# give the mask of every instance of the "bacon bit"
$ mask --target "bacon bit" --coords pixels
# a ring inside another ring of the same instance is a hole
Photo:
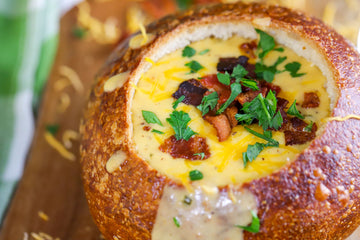
[[[231,93],[231,91],[230,86],[225,85],[219,82],[216,74],[212,74],[214,75],[208,75],[203,77],[200,81],[202,84],[204,86],[209,89],[215,90],[218,94],[219,95],[219,99],[218,104],[220,105],[226,102],[226,101],[229,97]]]
[[[194,79],[190,79],[190,80],[185,81],[180,84],[178,89],[172,96],[177,99],[184,95],[186,97],[185,98],[182,102],[186,104],[191,105],[197,106],[200,105],[204,94],[207,90],[200,82]]]
[[[49,132],[45,132],[44,135],[45,139],[51,147],[52,147],[62,156],[67,159],[71,161],[74,161],[75,159],[75,155],[67,150],[58,140],[56,140],[54,136],[50,133]]]
[[[287,126],[283,127],[287,130],[284,131],[286,145],[304,144],[305,143],[315,138],[316,136],[317,125],[314,123],[310,133],[304,130],[304,129],[307,125],[304,121],[295,117],[294,118],[290,118],[290,122]]]
[[[145,131],[150,131],[151,129],[151,127],[149,126],[144,126],[143,129]]]
[[[248,56],[248,57],[252,58],[256,58],[256,56],[254,51],[257,47],[257,45],[256,41],[252,41],[250,42],[241,44],[240,47],[240,49],[244,51]]]
[[[238,121],[236,120],[235,116],[238,112],[238,108],[235,106],[231,106],[233,107],[228,107],[225,111],[225,115],[226,115],[232,128],[238,125]]]
[[[38,215],[42,220],[47,221],[49,220],[49,218],[43,211],[39,211],[38,214]]]
[[[163,144],[161,144],[159,148],[162,152],[169,153],[172,157],[177,158],[183,158],[191,160],[203,160],[208,158],[210,157],[210,153],[209,148],[206,142],[206,139],[198,136],[195,136],[191,138],[187,141],[183,139],[177,140],[173,134],[172,136],[165,140]],[[193,155],[198,153],[204,153],[204,157],[203,159],[198,155]]]
[[[320,100],[316,92],[308,92],[304,93],[304,101],[301,106],[304,108],[314,108],[319,107],[320,103]]]
[[[206,115],[205,114],[204,119],[214,126],[217,132],[217,134],[219,141],[220,142],[224,141],[230,136],[231,132],[231,128],[230,123],[228,119],[225,114],[223,114],[216,116],[212,116]]]
[[[74,70],[67,66],[62,65],[62,66],[59,67],[59,71],[60,75],[66,77],[70,82],[74,88],[78,93],[83,93],[84,89],[84,87],[78,75]]]
[[[267,92],[268,92],[268,88],[264,87],[262,88],[259,89],[261,90],[253,91],[249,91],[241,93],[240,93],[236,99],[236,100],[242,105],[247,102],[250,102],[256,98],[260,93],[265,97]]]
[[[242,56],[238,57],[220,58],[218,63],[217,66],[217,71],[222,72],[227,72],[231,74],[236,66],[240,64],[241,65],[245,67],[248,63],[248,60],[249,58],[245,56]]]

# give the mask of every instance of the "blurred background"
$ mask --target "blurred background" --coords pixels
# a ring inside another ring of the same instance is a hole
[[[188,8],[193,5],[223,2],[227,4],[236,0],[90,0],[86,1],[74,0],[0,0],[0,191],[0,239],[82,239],[100,239],[101,237],[91,220],[82,189],[78,159],[79,138],[78,129],[79,123],[86,100],[95,75],[110,53],[124,39],[132,33],[138,31],[140,26],[145,25],[165,15]],[[360,0],[266,0],[260,1],[243,0],[243,2],[264,2],[268,4],[276,4],[303,11],[310,15],[318,17],[333,27],[350,41],[356,43],[360,25]]]

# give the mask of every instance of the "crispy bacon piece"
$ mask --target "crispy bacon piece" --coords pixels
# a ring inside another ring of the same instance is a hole
[[[285,141],[286,145],[304,144],[305,143],[315,138],[316,136],[317,126],[315,122],[312,127],[311,132],[306,131],[305,128],[307,125],[304,121],[298,118],[294,117],[289,119],[289,124],[287,124],[287,130],[284,131],[285,137]]]
[[[257,43],[255,41],[251,41],[251,42],[244,43],[240,45],[240,49],[244,51],[248,56],[252,58],[256,58],[255,52],[254,51],[257,47]]]
[[[283,119],[283,123],[282,128],[288,123],[288,116],[285,110],[286,107],[289,102],[289,101],[283,98],[279,98],[278,96],[277,101],[277,110],[275,111],[280,111],[280,113]]]
[[[173,134],[172,136],[165,140],[163,144],[161,144],[159,148],[162,152],[169,153],[172,157],[177,158],[183,158],[191,160],[202,160],[209,158],[211,154],[210,153],[209,148],[206,142],[206,139],[198,136],[194,136],[187,141],[183,139],[177,140],[175,136]],[[193,155],[198,153],[204,153],[204,158],[202,159],[200,155]]]
[[[320,103],[320,100],[316,92],[308,92],[304,93],[304,101],[301,106],[304,108],[314,108],[319,107]]]
[[[182,102],[186,104],[191,105],[197,106],[200,105],[204,94],[207,90],[200,82],[194,79],[190,79],[190,80],[185,81],[180,84],[178,89],[172,96],[177,99],[181,97],[184,94],[185,98]]]
[[[216,116],[212,116],[206,115],[205,114],[204,119],[214,126],[217,132],[217,135],[220,142],[224,141],[230,136],[231,132],[231,128],[230,123],[228,119],[225,114],[223,114]]]
[[[219,96],[219,100],[218,102],[220,105],[226,102],[226,101],[229,97],[231,93],[231,91],[230,86],[225,85],[219,82],[216,74],[212,74],[214,75],[209,75],[205,76],[201,79],[200,80],[203,86],[207,87],[206,88],[215,90],[218,94]]]
[[[266,97],[267,91],[268,93],[268,88],[264,87],[263,87],[256,91],[252,91],[252,90],[246,92],[240,93],[236,99],[242,106],[245,102],[250,102],[256,98],[260,93],[264,96],[262,97]]]
[[[228,58],[220,58],[218,63],[217,66],[217,70],[220,72],[227,72],[230,74],[232,73],[234,68],[238,65],[240,64],[241,65],[248,71],[247,77],[252,78],[256,78],[255,69],[255,65],[247,63],[249,58],[245,56],[241,56],[237,58],[232,57]]]
[[[231,128],[232,128],[238,125],[238,121],[236,120],[235,116],[238,112],[238,108],[235,106],[230,106],[232,107],[228,107],[225,111],[226,112],[224,112],[229,121]]]

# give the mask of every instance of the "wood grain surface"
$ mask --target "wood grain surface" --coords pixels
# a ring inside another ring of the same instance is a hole
[[[79,39],[74,37],[72,32],[77,20],[77,9],[73,9],[64,16],[61,21],[59,48],[51,75],[46,88],[37,122],[36,130],[23,177],[18,186],[1,227],[0,240],[22,240],[27,233],[32,240],[31,233],[43,232],[50,235],[55,239],[59,238],[64,240],[90,240],[103,239],[93,222],[87,206],[80,177],[80,169],[78,155],[79,142],[75,142],[70,151],[76,155],[76,161],[66,160],[45,141],[44,134],[46,126],[50,124],[59,124],[60,128],[55,137],[60,140],[65,130],[71,129],[77,131],[89,91],[96,73],[115,46],[110,44],[105,45],[97,43],[91,38]],[[131,0],[97,1],[90,2],[92,15],[103,21],[109,16],[115,17],[123,29],[124,26],[126,8]],[[65,65],[76,71],[85,87],[84,93],[80,93],[70,86],[66,87],[62,92],[55,91],[54,86],[56,81],[60,79],[59,72],[59,67]],[[62,93],[68,94],[71,100],[70,106],[63,114],[58,111],[59,100]],[[321,16],[325,0],[317,1],[316,9],[309,7],[309,11],[313,14]],[[48,222],[38,216],[39,210],[49,216]]]

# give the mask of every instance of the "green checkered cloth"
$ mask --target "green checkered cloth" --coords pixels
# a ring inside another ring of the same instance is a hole
[[[38,104],[44,84],[46,80],[53,61],[56,50],[58,38],[58,30],[60,14],[60,9],[59,5],[61,0],[0,0],[0,107],[1,111],[0,126],[0,223],[15,187],[22,174],[25,160],[32,138],[34,127],[34,113]]]

